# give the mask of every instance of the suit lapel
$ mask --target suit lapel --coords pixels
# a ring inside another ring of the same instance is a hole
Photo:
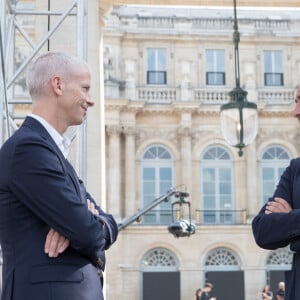
[[[46,129],[45,129],[43,125],[35,119],[30,117],[27,117],[24,121],[22,125],[22,126],[26,126],[32,128],[34,131],[39,133],[43,139],[47,141],[55,151],[62,165],[64,170],[68,175],[71,179],[78,195],[80,196],[81,202],[83,201],[83,197],[78,177],[73,167],[70,163],[63,155],[61,151]]]
[[[84,199],[83,190],[81,186],[81,184],[77,175],[73,167],[70,162],[66,159],[65,158],[65,163],[67,168],[68,174],[69,174],[74,185],[78,194],[80,195],[80,199],[82,203]]]

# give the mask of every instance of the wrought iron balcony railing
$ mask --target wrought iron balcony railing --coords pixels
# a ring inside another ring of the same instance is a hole
[[[248,218],[246,209],[240,210],[203,210],[195,209],[195,215],[191,215],[192,222],[196,225],[243,225],[248,224]],[[158,225],[167,225],[171,224],[174,220],[182,218],[188,220],[189,216],[178,209],[174,210],[157,210],[153,209],[141,217],[140,224],[143,225],[149,225],[153,226]]]
[[[247,214],[246,209],[240,210],[229,210],[225,209],[227,210],[196,210],[195,222],[196,220],[196,225],[236,225],[247,224]]]

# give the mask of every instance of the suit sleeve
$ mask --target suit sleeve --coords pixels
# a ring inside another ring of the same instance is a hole
[[[45,142],[39,139],[34,137],[29,140],[24,138],[16,147],[12,162],[11,189],[15,196],[19,199],[29,208],[32,213],[50,227],[54,229],[65,237],[70,240],[71,246],[80,253],[90,258],[91,262],[98,266],[99,258],[104,257],[104,252],[106,244],[103,227],[95,216],[87,209],[86,202],[81,199],[80,194],[76,190],[72,181],[62,161],[53,148]]]
[[[85,198],[88,199],[94,203],[95,207],[98,211],[100,216],[96,216],[100,222],[104,224],[104,233],[106,241],[106,244],[105,249],[107,249],[116,241],[118,234],[118,226],[113,216],[110,214],[105,213],[90,194],[86,191],[85,187],[82,181],[80,181],[81,185],[82,190],[83,189],[86,196]]]
[[[275,249],[283,247],[298,240],[300,236],[300,212],[299,208],[293,208],[296,200],[294,194],[297,194],[295,190],[295,186],[300,186],[300,176],[296,174],[299,166],[299,160],[292,160],[289,166],[282,175],[273,197],[268,200],[273,202],[275,197],[279,197],[289,202],[293,209],[290,213],[277,213],[265,214],[266,205],[264,205],[256,217],[252,220],[252,230],[256,242],[261,248],[268,249]],[[298,197],[300,197],[300,193],[298,193]]]

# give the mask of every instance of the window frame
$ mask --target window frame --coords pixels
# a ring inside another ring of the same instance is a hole
[[[233,159],[230,152],[225,148],[219,145],[215,145],[209,147],[203,151],[201,158],[200,176],[201,180],[200,185],[201,205],[200,203],[201,219],[203,224],[235,224],[235,213],[232,211],[235,209],[234,178],[234,172]],[[211,181],[213,185],[213,194],[210,196],[214,198],[213,209],[207,209],[205,203],[205,197],[209,197],[209,194],[205,195],[204,190],[209,188],[209,182],[204,181],[205,177],[204,172],[210,169],[214,170],[215,177]],[[226,155],[226,159],[207,159],[204,157],[212,151],[221,152],[215,155],[219,155],[222,153]],[[229,180],[222,182],[220,172],[221,174],[222,170],[227,170],[229,173]],[[222,190],[222,184],[224,190],[224,183],[229,184],[230,188],[230,193],[228,194],[219,192]],[[230,196],[230,203],[222,203],[222,201]],[[208,221],[210,217],[212,221]],[[228,207],[226,208],[226,204]]]
[[[209,86],[225,86],[226,84],[225,60],[225,50],[223,49],[206,49],[205,51],[206,63],[206,85]]]
[[[283,54],[281,50],[264,50],[264,86],[268,86],[272,87],[277,86],[284,86],[284,82],[283,63]],[[267,65],[268,61],[270,61],[270,65]]]
[[[292,157],[291,153],[284,147],[280,145],[276,144],[272,144],[263,149],[260,160],[260,168],[261,195],[260,200],[262,205],[264,205],[268,200],[268,198],[272,197],[278,183],[282,174],[288,165]],[[274,174],[274,179],[272,185],[272,193],[271,191],[268,197],[265,191],[265,189],[266,181],[263,176],[264,170],[268,169],[266,168],[276,170],[272,173]],[[269,160],[262,158],[269,153],[273,148],[275,152],[276,151],[280,150],[282,154],[288,155],[288,159],[279,159],[276,155],[275,159]]]
[[[147,66],[146,79],[147,85],[166,85],[167,83],[167,50],[168,49],[159,47],[157,48],[148,48],[146,49],[147,57]],[[153,56],[153,60],[152,62],[151,56]],[[162,60],[162,62],[159,61]]]
[[[146,148],[141,157],[141,203],[142,207],[143,207],[167,192],[170,188],[174,186],[174,176],[175,172],[174,163],[174,158],[170,150],[165,146],[161,144],[152,144]],[[173,197],[170,197],[167,202],[163,202],[158,205],[148,212],[142,217],[142,223],[145,225],[161,225],[170,224],[172,220],[172,207],[171,203]],[[151,194],[145,194],[145,187],[147,183],[145,179],[144,174],[145,169],[154,169],[154,179],[147,179],[151,185],[151,180],[153,181],[154,187],[153,197],[147,201],[145,199],[147,195],[149,196]],[[144,158],[147,152],[156,147],[162,149],[169,155],[169,158],[160,158],[156,156],[152,159],[148,158]],[[161,177],[163,169],[169,169],[171,175],[169,180],[161,179]],[[165,190],[163,186],[167,184],[168,181],[170,182],[170,186],[166,187]],[[154,221],[150,221],[152,215]]]

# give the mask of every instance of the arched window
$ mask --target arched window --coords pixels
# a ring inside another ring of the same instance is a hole
[[[234,221],[234,213],[233,174],[233,164],[231,156],[227,150],[220,146],[214,146],[207,149],[202,155],[201,172],[201,182],[200,186],[201,188],[200,192],[202,201],[201,202],[201,222],[207,224],[232,224]]]
[[[205,269],[208,270],[224,270],[238,270],[240,269],[240,265],[237,257],[235,253],[233,253],[230,249],[223,247],[222,248],[218,248],[211,250],[207,256],[205,263]]]
[[[141,262],[141,267],[143,271],[174,271],[178,270],[179,266],[178,265],[178,261],[176,257],[172,252],[165,248],[154,248],[156,249],[152,249],[145,254]]]
[[[270,253],[267,258],[266,263],[268,271],[269,270],[283,270],[290,269],[290,268],[292,264],[293,254],[290,252],[289,252],[287,248],[281,248],[274,251],[270,251]]]
[[[292,265],[293,255],[288,249],[288,247],[284,247],[286,248],[281,248],[270,252],[266,260],[266,282],[270,285],[271,289],[274,293],[278,288],[278,283],[285,280],[285,271],[290,270]]]
[[[287,150],[280,146],[272,145],[263,151],[261,158],[261,175],[262,181],[261,179],[262,184],[261,189],[262,193],[261,194],[262,204],[266,203],[270,197],[272,197],[277,184],[278,184],[280,177],[290,161],[291,157]]]
[[[160,196],[166,193],[173,185],[173,177],[174,169],[172,156],[169,150],[165,147],[161,145],[152,145],[145,150],[142,159],[142,205],[145,206]],[[148,224],[169,224],[172,222],[171,199],[167,202],[163,202],[148,212],[143,217],[143,223]]]
[[[180,274],[178,261],[176,257],[172,252],[165,248],[156,248],[152,249],[145,254],[141,262],[142,288],[142,294],[140,298],[145,300],[152,299],[171,299],[180,300]]]
[[[205,281],[209,282],[218,286],[218,292],[216,295],[218,300],[220,295],[225,295],[225,299],[236,299],[245,300],[245,291],[244,272],[241,268],[240,260],[237,254],[229,248],[224,247],[220,247],[214,249],[209,252],[206,258],[205,265]],[[228,289],[228,287],[235,287],[232,289]]]

